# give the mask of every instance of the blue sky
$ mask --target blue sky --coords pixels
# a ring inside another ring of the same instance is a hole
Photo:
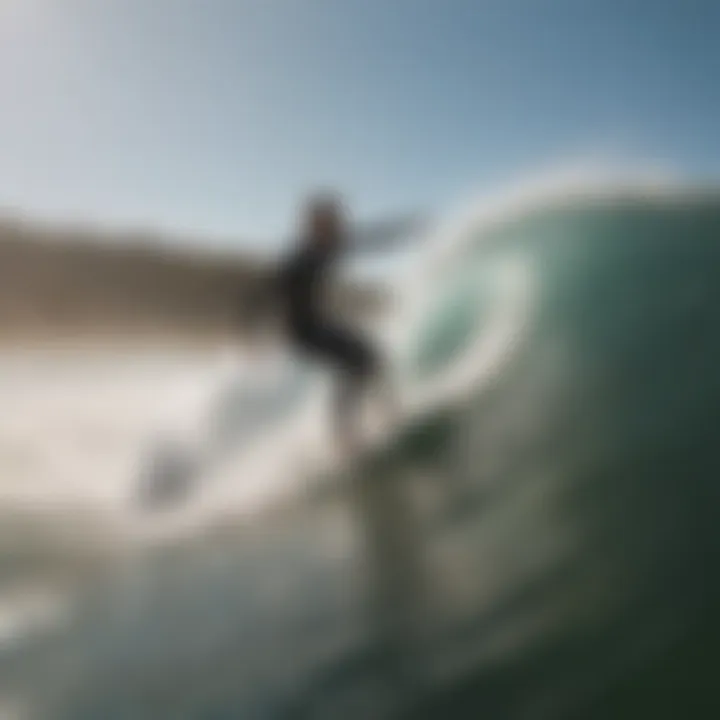
[[[176,230],[263,239],[285,231],[300,197],[315,186],[334,185],[343,191],[361,216],[405,208],[442,206],[470,187],[504,181],[527,168],[588,153],[673,162],[692,173],[720,176],[720,3],[715,0],[1,0],[0,5],[0,205],[46,217],[100,219],[116,225],[147,224]]]

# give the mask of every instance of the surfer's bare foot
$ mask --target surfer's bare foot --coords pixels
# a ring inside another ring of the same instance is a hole
[[[343,459],[348,459],[354,456],[358,449],[358,443],[356,438],[350,433],[344,433],[339,435],[338,435],[336,440],[339,456]]]

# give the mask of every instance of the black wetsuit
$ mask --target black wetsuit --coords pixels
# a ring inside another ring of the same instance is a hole
[[[306,242],[293,252],[283,265],[278,276],[278,290],[283,308],[288,338],[295,348],[307,356],[330,364],[340,374],[337,398],[338,420],[343,424],[349,421],[352,409],[359,393],[365,385],[379,370],[379,359],[372,345],[357,332],[344,327],[329,317],[327,309],[327,300],[324,296],[326,278],[338,259],[339,249],[312,242]]]

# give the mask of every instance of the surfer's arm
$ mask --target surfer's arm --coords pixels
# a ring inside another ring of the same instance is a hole
[[[347,246],[348,252],[354,255],[393,251],[409,245],[418,238],[419,234],[428,226],[428,218],[417,214],[404,217],[396,218],[359,227],[351,233]]]

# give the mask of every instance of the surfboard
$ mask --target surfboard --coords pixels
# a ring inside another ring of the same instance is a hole
[[[423,419],[461,402],[469,387],[492,380],[493,373],[502,366],[524,328],[529,304],[530,283],[526,266],[511,263],[490,269],[491,287],[481,291],[476,268],[461,277],[457,272],[452,282],[442,282],[442,291],[430,293],[424,304],[417,305],[415,322],[410,324],[405,336],[386,343],[386,355],[391,360],[392,413],[382,415],[383,398],[369,398],[362,411],[359,437],[349,452],[337,452],[331,421],[308,450],[310,471],[318,479],[344,474],[362,459],[387,452],[395,443],[422,436]],[[291,424],[317,386],[307,369],[288,362],[284,371],[268,384],[256,383],[251,373],[249,381],[219,388],[209,413],[204,437],[190,442],[162,442],[155,446],[145,461],[137,495],[140,505],[154,510],[168,508],[190,500],[215,464],[223,462],[226,451],[237,458],[261,440],[267,452],[282,451],[284,425]],[[438,327],[444,330],[450,317],[458,322],[438,340]],[[445,351],[434,358],[433,343]],[[458,309],[471,310],[458,318]],[[324,414],[330,413],[325,399]]]

